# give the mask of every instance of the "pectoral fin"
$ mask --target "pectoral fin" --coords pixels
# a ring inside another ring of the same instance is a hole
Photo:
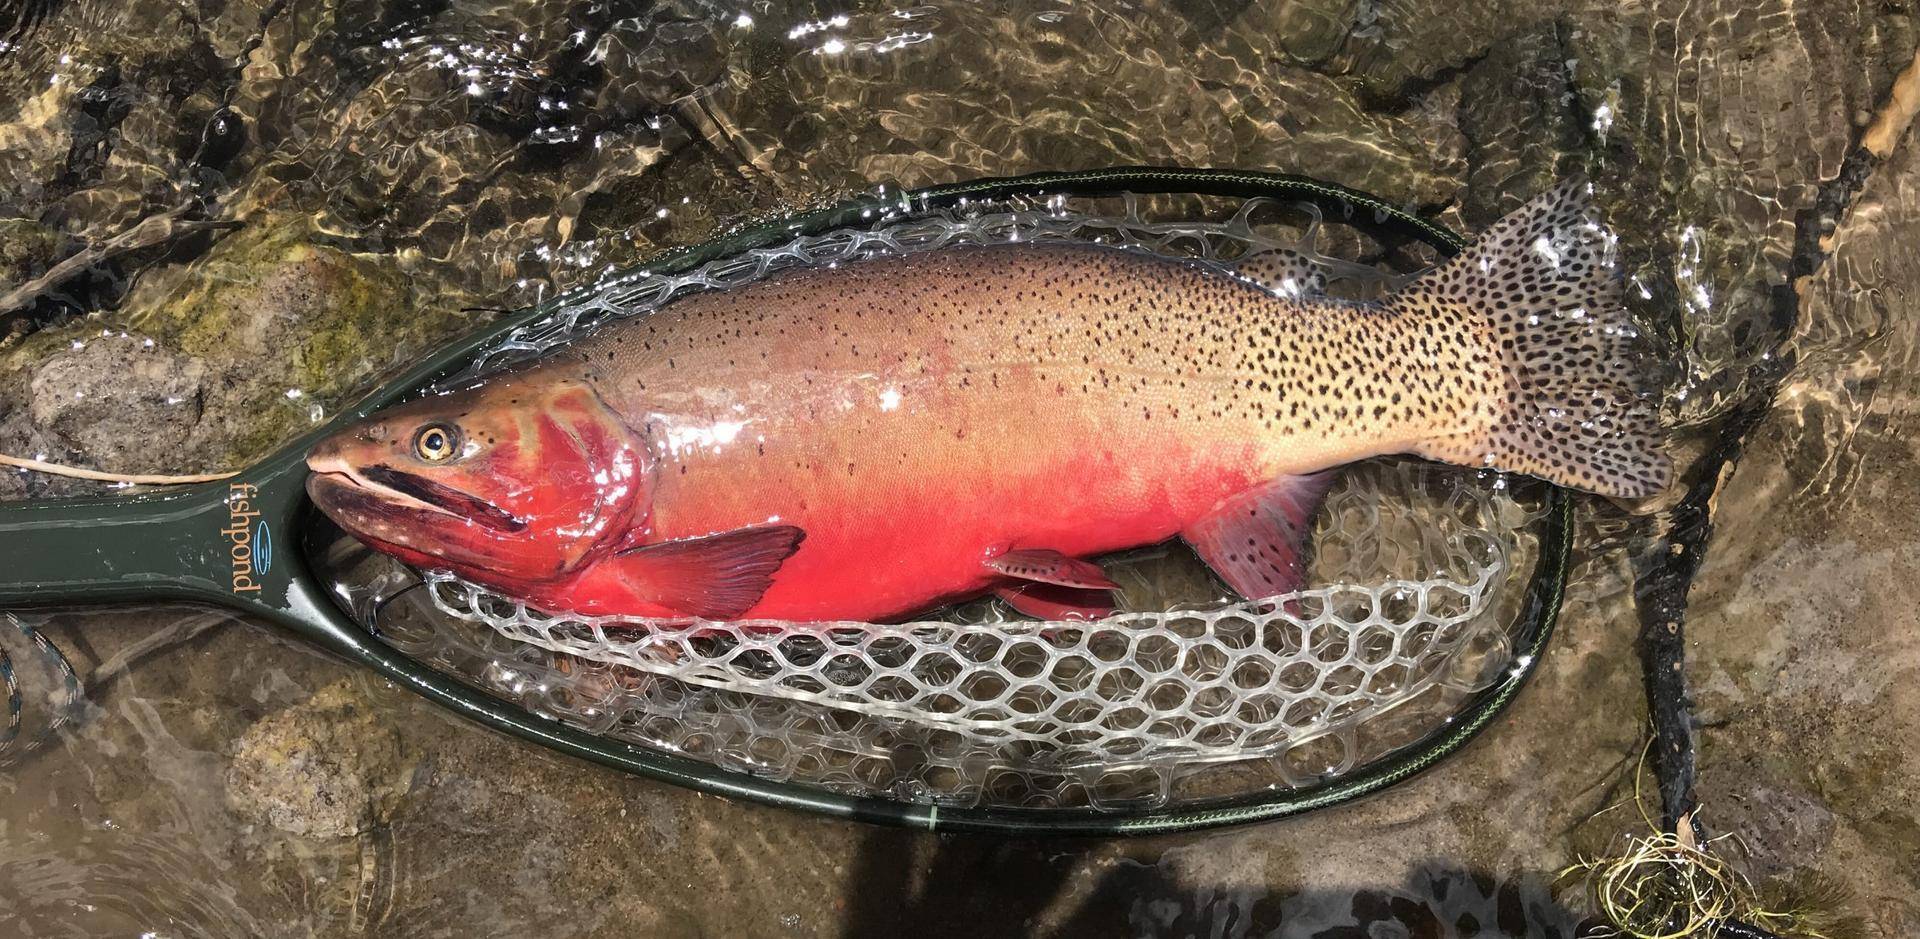
[[[710,619],[726,619],[738,617],[757,604],[770,585],[773,574],[799,547],[805,532],[796,526],[782,525],[739,529],[708,536],[636,546],[622,550],[602,562],[640,598],[688,616]]]
[[[1090,562],[1070,557],[1057,551],[1046,549],[1019,549],[1006,551],[986,560],[985,565],[1001,574],[1023,580],[1074,588],[1109,590],[1118,588],[1098,566]]]
[[[1306,540],[1312,529],[1312,522],[1335,476],[1331,471],[1307,476],[1283,477],[1225,499],[1214,510],[1182,531],[1182,536],[1216,574],[1245,599],[1262,599],[1300,589],[1305,577]]]

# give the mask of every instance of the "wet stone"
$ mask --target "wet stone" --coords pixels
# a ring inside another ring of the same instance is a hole
[[[53,83],[31,96],[9,102],[14,106],[5,123],[0,123],[0,208],[10,213],[37,214],[68,152],[70,138],[68,112],[76,89],[70,84]]]
[[[31,419],[92,458],[101,468],[119,472],[161,472],[186,443],[199,419],[207,372],[204,364],[160,347],[153,340],[122,332],[71,341],[70,345],[39,362],[29,383]]]
[[[413,767],[403,758],[399,736],[390,725],[390,716],[370,707],[349,679],[323,687],[308,700],[257,721],[240,739],[226,777],[228,801],[234,810],[253,820],[291,834],[317,838],[334,838],[359,834],[388,818],[412,784]]]
[[[1263,24],[1272,34],[1275,40],[1298,65],[1309,66],[1323,62],[1335,55],[1369,13],[1363,5],[1344,0],[1304,0],[1300,2],[1263,3],[1252,5],[1243,15],[1249,25]]]
[[[667,103],[708,86],[720,78],[722,71],[716,36],[706,23],[679,21],[652,23],[640,17],[617,21],[603,39],[607,71],[611,76],[600,92],[596,104],[602,108],[612,107],[619,113],[639,115],[660,110]]]
[[[1556,24],[1550,24],[1497,45],[1468,69],[1460,80],[1461,104],[1457,114],[1467,144],[1468,180],[1463,216],[1471,229],[1482,228],[1520,205],[1528,195],[1542,190],[1575,168],[1568,165],[1584,143],[1579,124],[1592,119],[1582,112],[1580,99],[1568,93],[1568,54]]]
[[[1920,751],[1920,593],[1911,574],[1920,564],[1920,505],[1912,481],[1920,471],[1915,429],[1920,429],[1920,344],[1903,320],[1912,315],[1914,285],[1920,270],[1920,151],[1910,138],[1863,190],[1854,209],[1833,235],[1831,260],[1803,285],[1796,347],[1802,362],[1720,495],[1720,506],[1778,506],[1770,512],[1723,511],[1691,604],[1689,665],[1704,729],[1699,791],[1707,822],[1748,842],[1758,871],[1798,877],[1816,875],[1843,885],[1873,935],[1907,936],[1920,926],[1920,867],[1912,846],[1920,841]]]

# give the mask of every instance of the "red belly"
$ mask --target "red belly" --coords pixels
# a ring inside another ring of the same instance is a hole
[[[799,622],[900,620],[1008,581],[983,563],[1005,550],[1043,548],[1082,558],[1170,539],[1226,497],[1262,482],[1243,448],[1197,460],[1162,453],[1149,471],[1108,451],[1089,452],[1038,472],[1000,468],[989,478],[961,470],[942,475],[942,485],[908,485],[877,480],[871,486],[821,486],[817,478],[755,479],[748,488],[717,480],[661,493],[673,502],[655,505],[656,526],[648,540],[672,540],[769,522],[800,526],[807,534],[799,549],[781,565],[764,597],[740,618]],[[618,579],[589,571],[548,602],[584,613],[673,616],[623,589]]]

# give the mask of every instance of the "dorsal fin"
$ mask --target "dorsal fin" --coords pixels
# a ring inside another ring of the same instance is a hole
[[[1295,299],[1324,296],[1329,276],[1326,268],[1301,252],[1282,248],[1275,248],[1246,255],[1230,265],[1236,275],[1259,285],[1278,296]]]

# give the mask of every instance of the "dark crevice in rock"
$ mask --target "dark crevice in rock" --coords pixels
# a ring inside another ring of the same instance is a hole
[[[245,147],[248,136],[246,119],[229,105],[224,104],[200,121],[198,133],[183,134],[180,147],[182,160],[187,163],[190,183],[196,190],[206,191],[225,181],[224,171]]]
[[[1466,181],[1461,199],[1463,216],[1473,228],[1488,224],[1515,207],[1517,196],[1547,188],[1568,171],[1568,156],[1584,149],[1585,140],[1578,131],[1580,112],[1572,93],[1565,25],[1550,21],[1537,31],[1515,35],[1493,47],[1461,75],[1459,100],[1454,120],[1465,142]]]
[[[1571,34],[1579,27],[1565,18],[1555,20],[1551,25],[1551,34],[1557,67],[1555,71],[1559,78],[1559,98],[1564,116],[1570,119],[1572,132],[1579,142],[1579,149],[1588,153],[1598,155],[1605,151],[1606,143],[1596,126],[1594,109],[1588,103],[1574,72],[1579,55],[1571,40]]]
[[[1490,49],[1476,54],[1457,64],[1451,65],[1426,74],[1412,77],[1388,92],[1362,84],[1356,87],[1356,95],[1366,110],[1392,115],[1403,114],[1421,104],[1429,94],[1447,86],[1473,70],[1493,54]]]
[[[183,155],[188,165],[192,185],[204,195],[210,194],[216,183],[227,183],[224,172],[250,142],[249,121],[233,104],[250,57],[265,43],[268,30],[285,9],[287,0],[273,0],[261,13],[252,37],[223,72],[218,93],[219,105],[200,122],[198,132],[192,136],[191,150],[183,144]]]
[[[1796,365],[1795,351],[1788,343],[1800,326],[1804,287],[1830,258],[1827,240],[1849,212],[1881,160],[1860,144],[1859,130],[1835,174],[1818,185],[1811,205],[1794,214],[1792,250],[1787,260],[1785,280],[1767,290],[1767,316],[1738,340],[1767,350],[1747,375],[1747,390],[1715,428],[1707,452],[1682,475],[1683,496],[1667,514],[1665,531],[1646,537],[1635,561],[1635,593],[1641,625],[1640,652],[1654,740],[1650,751],[1662,803],[1663,827],[1670,832],[1686,831],[1704,845],[1714,834],[1701,818],[1696,792],[1698,719],[1694,715],[1686,668],[1686,618],[1689,595],[1713,538],[1720,489],[1738,465],[1754,433],[1772,413],[1778,392]],[[1721,927],[1722,934],[1763,938],[1773,934],[1744,923],[1730,922]]]
[[[97,182],[112,152],[111,133],[131,110],[131,104],[125,95],[116,93],[122,83],[122,69],[117,62],[108,65],[77,97],[78,108],[72,116],[73,136],[64,164],[55,182],[56,191],[69,192]]]

